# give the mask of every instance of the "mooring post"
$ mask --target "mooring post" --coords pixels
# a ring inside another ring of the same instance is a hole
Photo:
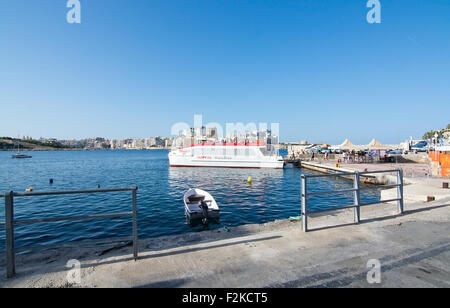
[[[301,197],[302,223],[302,227],[304,232],[307,232],[307,196],[306,194],[307,190],[307,186],[306,177],[303,173],[301,176],[301,186],[302,184],[301,191]]]
[[[13,191],[5,192],[5,226],[6,246],[5,244],[6,252],[6,274],[7,278],[12,278],[15,273],[15,263],[14,230],[14,195]]]
[[[397,188],[397,194],[398,202],[397,200],[398,210],[399,214],[403,214],[404,209],[403,206],[403,171],[402,169],[398,169],[397,180],[398,187]]]
[[[354,211],[354,215],[355,223],[357,223],[357,225],[360,221],[360,177],[359,172],[355,172],[354,179],[354,190],[355,188],[354,195],[354,204],[355,206]]]
[[[138,256],[138,239],[137,220],[137,191],[138,187],[137,186],[133,186],[132,194],[133,220],[133,253],[135,261],[137,260]]]

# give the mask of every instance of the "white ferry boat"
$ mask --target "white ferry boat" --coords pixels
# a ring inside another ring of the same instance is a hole
[[[278,155],[278,151],[271,146],[267,146],[263,141],[252,142],[254,143],[246,142],[242,143],[232,142],[234,143],[226,142],[202,143],[186,146],[173,148],[169,155],[170,167],[211,167],[234,168],[257,168],[280,169],[284,168],[284,162],[282,157]]]

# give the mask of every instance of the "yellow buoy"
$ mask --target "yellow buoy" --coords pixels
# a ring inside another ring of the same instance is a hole
[[[249,176],[247,181],[250,185],[252,182],[252,178],[250,177]]]

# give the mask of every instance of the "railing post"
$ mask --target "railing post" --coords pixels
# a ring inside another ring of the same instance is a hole
[[[302,223],[302,227],[304,232],[306,232],[308,231],[307,226],[307,184],[306,177],[303,173],[301,176],[301,197]]]
[[[132,197],[133,217],[133,253],[135,261],[137,260],[138,256],[138,238],[137,219],[137,191],[138,187],[134,185],[132,192]]]
[[[403,206],[403,171],[402,169],[398,169],[397,180],[397,184],[399,185],[397,188],[397,198],[399,199],[397,202],[398,210],[399,214],[403,214],[404,209]]]
[[[12,278],[15,273],[15,258],[14,235],[14,195],[13,191],[5,192],[5,230],[6,246],[5,244],[6,252],[6,268],[7,278]]]
[[[354,181],[354,187],[355,191],[354,192],[354,204],[355,206],[354,211],[354,215],[355,223],[357,223],[357,225],[360,221],[360,176],[358,172],[355,172]]]

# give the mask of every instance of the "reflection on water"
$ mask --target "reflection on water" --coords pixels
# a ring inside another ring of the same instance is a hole
[[[221,223],[227,225],[235,225],[249,223],[265,222],[279,218],[284,209],[291,207],[291,212],[296,210],[291,206],[299,200],[299,191],[281,196],[282,195],[276,195],[292,188],[292,184],[285,181],[285,175],[283,170],[234,169],[210,168],[170,168],[168,182],[170,191],[182,193],[190,188],[199,188],[207,191],[212,194],[216,201],[219,205],[221,213]],[[250,186],[247,182],[248,177],[252,177],[253,182]],[[297,215],[299,208],[297,207]]]
[[[193,228],[186,223],[183,199],[183,193],[193,187],[200,188],[211,193],[216,200],[221,210],[220,224],[207,226],[213,229],[233,226],[250,223],[260,223],[297,216],[300,212],[300,169],[290,167],[283,170],[233,169],[211,168],[169,168],[167,155],[169,151],[72,151],[35,152],[31,160],[12,160],[9,152],[0,152],[0,191],[12,190],[23,191],[31,185],[38,191],[83,189],[96,188],[99,183],[103,187],[127,187],[138,184],[139,234],[141,238],[200,231],[202,226]],[[15,213],[17,219],[29,219],[45,217],[71,216],[100,213],[129,211],[131,207],[131,193],[109,193],[111,194],[72,195],[49,197],[15,198]],[[28,245],[53,244],[58,242],[93,239],[117,236],[126,236],[131,234],[131,224],[127,218],[69,222],[17,226],[16,231],[16,243],[18,247]],[[331,208],[351,204],[353,200],[350,194],[310,197],[309,206],[313,209]],[[338,178],[318,178],[309,180],[308,191],[319,191],[350,188],[352,182]],[[379,199],[379,192],[367,190],[361,196],[362,200],[372,201]],[[4,232],[0,236],[0,249],[4,247]],[[247,183],[248,177],[253,177],[252,186]],[[4,220],[4,213],[0,210],[0,220]],[[49,184],[49,178],[54,178],[54,185]]]

